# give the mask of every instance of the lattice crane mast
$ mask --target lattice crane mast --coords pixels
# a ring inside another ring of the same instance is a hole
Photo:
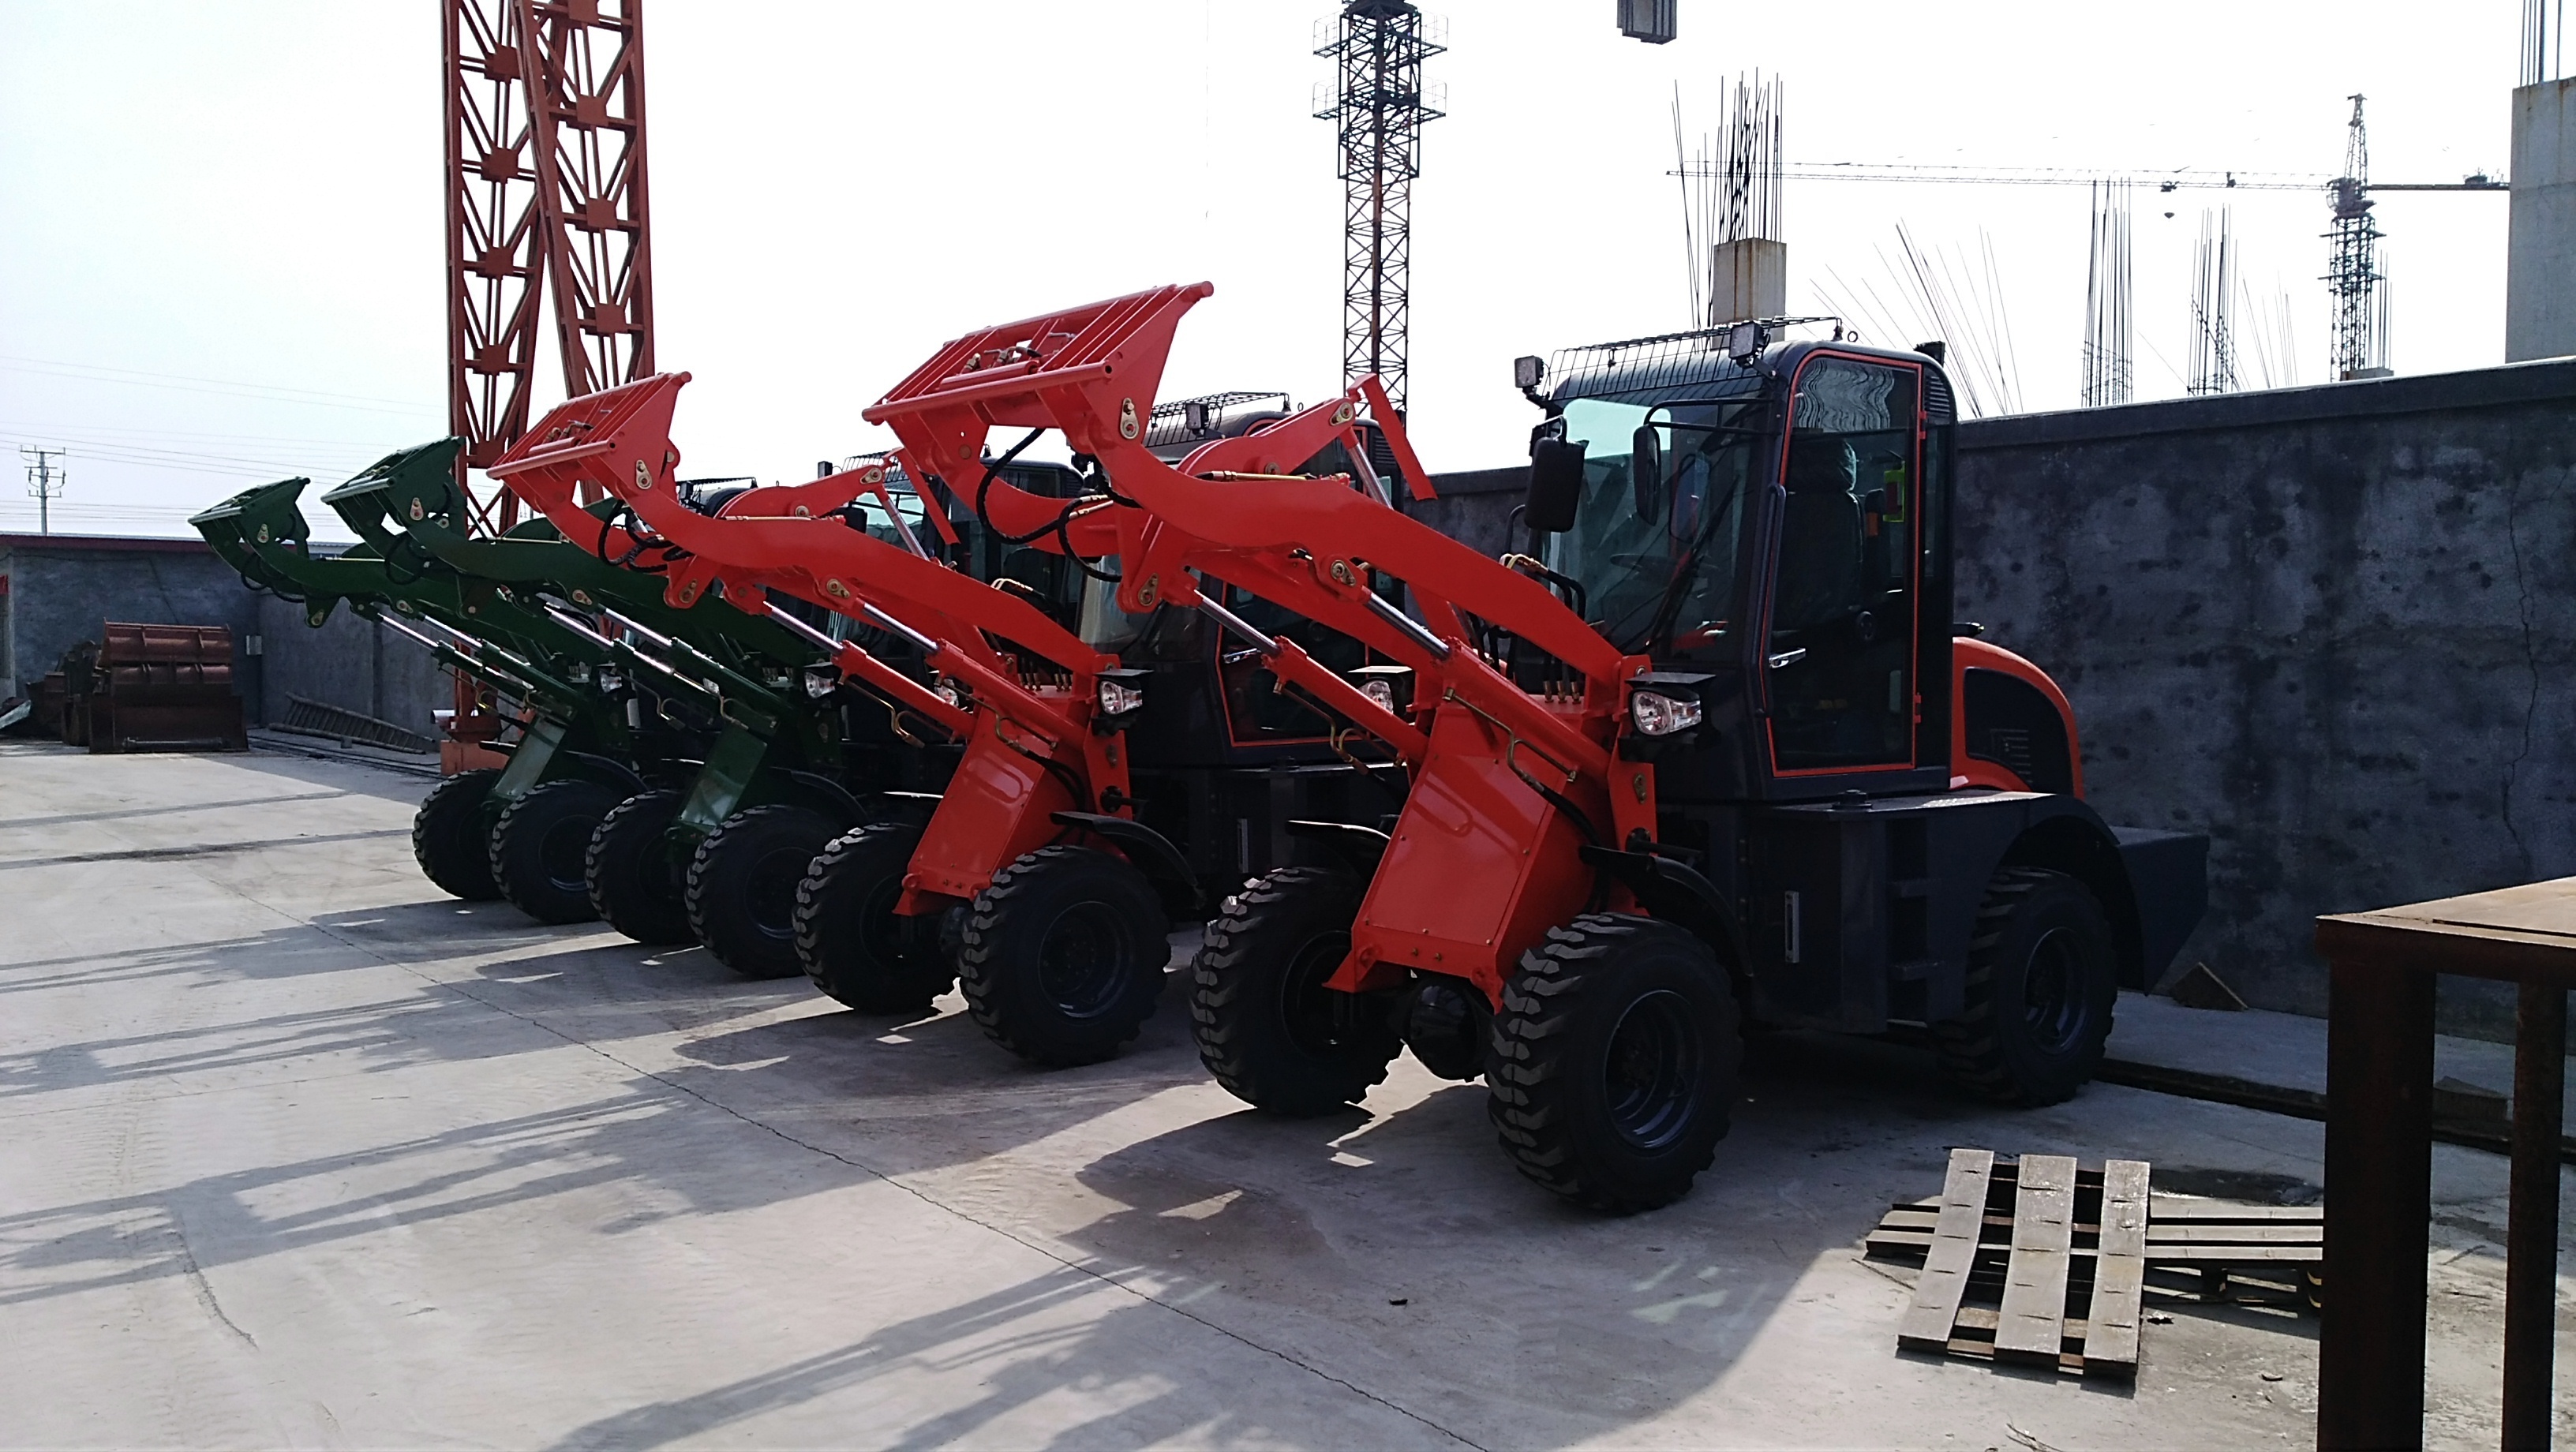
[[[476,492],[467,486],[467,469],[489,467],[527,427],[536,359],[541,296],[550,289],[566,396],[585,395],[651,374],[653,358],[641,0],[443,0],[443,24],[450,429],[467,442],[457,461],[459,490],[473,501],[477,528],[496,533],[517,522],[518,502],[505,491]]]

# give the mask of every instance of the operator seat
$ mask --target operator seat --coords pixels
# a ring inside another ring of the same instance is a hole
[[[1797,631],[1825,623],[1853,604],[1862,573],[1865,533],[1861,505],[1856,495],[1857,455],[1847,440],[1829,436],[1792,439],[1784,479],[1786,496],[1782,528],[1779,575],[1773,622],[1774,631]]]

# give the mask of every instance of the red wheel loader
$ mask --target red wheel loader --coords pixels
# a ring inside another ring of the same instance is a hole
[[[947,431],[915,452],[973,459],[987,426],[1047,423],[1097,461],[1114,494],[1096,523],[1119,531],[1124,609],[1193,601],[1215,579],[1352,634],[1396,664],[1352,682],[1390,712],[1344,711],[1404,759],[1412,788],[1389,833],[1342,823],[1337,840],[1369,842],[1345,872],[1296,865],[1257,878],[1228,900],[1194,966],[1201,1051],[1220,1081],[1257,1106],[1304,1113],[1360,1097],[1403,1042],[1436,1074],[1488,1080],[1492,1122],[1522,1172],[1562,1196],[1607,1211],[1650,1209],[1683,1195],[1727,1129],[1745,1021],[1872,1033],[1906,1021],[1927,1026],[1946,1070],[1978,1092],[2033,1105],[2071,1096],[2099,1065],[2117,987],[2148,985],[2170,962],[2205,907],[2205,839],[2109,826],[2084,800],[2073,712],[2043,671],[1952,623],[1953,403],[1933,359],[1830,341],[1783,341],[1764,325],[1581,349],[1547,378],[1527,359],[1519,381],[1548,415],[1533,437],[1526,550],[1489,560],[1344,478],[1296,478],[1296,419],[1165,464],[1136,437],[1178,318],[1211,288],[1164,288],[962,338],[913,380],[910,405]]]
[[[1208,690],[1151,693],[1186,747],[1146,769],[1152,800],[1140,799],[1127,728],[1144,717],[1154,666],[1130,667],[1025,600],[1026,583],[1008,574],[987,585],[948,568],[908,529],[884,539],[852,526],[850,508],[864,490],[893,520],[892,479],[880,465],[801,485],[744,491],[707,513],[674,496],[670,417],[681,374],[567,403],[491,471],[565,528],[597,533],[604,556],[652,560],[674,602],[716,593],[753,611],[774,611],[764,592],[780,590],[912,643],[938,683],[891,676],[855,642],[839,647],[854,677],[964,744],[955,775],[922,820],[868,823],[820,847],[798,891],[798,956],[824,992],[869,1012],[916,1009],[960,976],[973,1014],[1002,1045],[1045,1064],[1102,1059],[1135,1034],[1163,987],[1167,921],[1200,917],[1211,888],[1273,865],[1277,819],[1364,798],[1372,820],[1401,798],[1312,736],[1265,739],[1258,721],[1208,724],[1227,713],[1243,664],[1222,659],[1212,630],[1159,629],[1104,608],[1094,631]],[[1044,499],[1001,481],[1014,450],[997,461],[969,454],[953,468],[967,498],[1006,494],[981,521],[982,545],[1047,538],[1065,559],[1115,551],[1116,539],[1086,521],[1107,499]],[[909,448],[896,467],[931,489],[940,476]],[[617,497],[610,514],[585,513],[580,500],[602,489]],[[892,404],[883,406],[907,442],[929,438]],[[944,509],[927,516],[950,544],[962,538]],[[1325,689],[1357,694],[1338,672],[1314,668]]]

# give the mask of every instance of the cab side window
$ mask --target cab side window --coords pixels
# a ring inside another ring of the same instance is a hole
[[[1783,772],[1911,764],[1913,753],[1917,533],[1919,525],[1918,373],[1912,369],[1827,356],[1811,360],[1800,373],[1783,476],[1784,493],[1767,656],[1775,767]]]

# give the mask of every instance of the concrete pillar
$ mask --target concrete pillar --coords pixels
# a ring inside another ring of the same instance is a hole
[[[2542,82],[2513,91],[2506,333],[2506,362],[2576,355],[2576,78]]]
[[[1712,250],[1710,326],[1721,327],[1734,322],[1786,316],[1786,244],[1775,240],[1755,238],[1717,244]]]

